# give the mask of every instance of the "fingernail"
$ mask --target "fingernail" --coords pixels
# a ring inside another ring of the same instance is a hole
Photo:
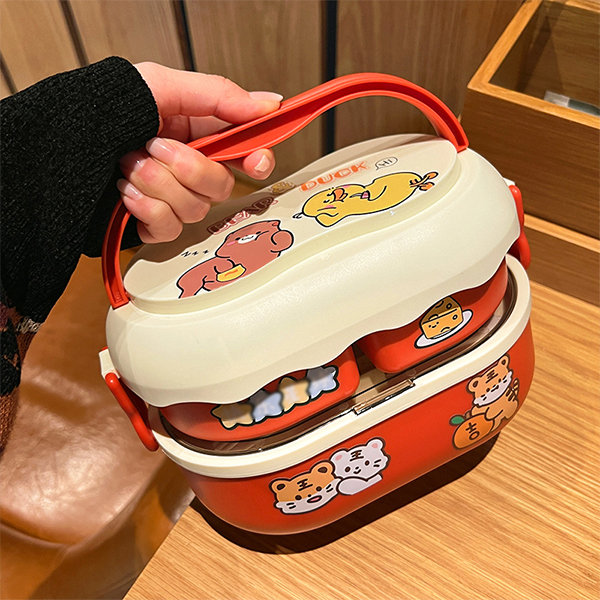
[[[283,96],[277,93],[265,91],[254,91],[250,93],[251,98],[261,101],[281,102],[283,100]]]
[[[260,173],[265,173],[270,169],[271,165],[270,161],[264,153],[255,167],[255,171],[256,171]]]
[[[168,163],[172,162],[174,155],[174,148],[166,141],[160,138],[153,138],[146,144],[146,148],[149,154],[163,163]]]
[[[122,194],[129,197],[134,199],[138,199],[142,197],[142,193],[131,183],[124,179],[119,179],[117,182],[117,187]]]

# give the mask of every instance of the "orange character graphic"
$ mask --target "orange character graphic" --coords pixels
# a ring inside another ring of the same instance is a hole
[[[323,506],[339,494],[347,496],[359,493],[382,480],[382,472],[392,458],[384,452],[385,441],[380,438],[373,438],[363,445],[358,445],[348,449],[339,449],[327,460],[319,462],[308,471],[295,476],[290,479],[278,479],[271,482],[270,487],[276,499],[274,506],[285,514],[294,514],[310,512]]]
[[[459,303],[453,297],[449,296],[442,299],[436,303],[422,316],[419,324],[422,334],[415,342],[415,348],[422,348],[433,345],[445,340],[459,332],[470,320],[473,314],[471,310],[463,310]]]
[[[230,233],[216,251],[215,256],[193,267],[181,275],[176,284],[181,290],[180,298],[193,296],[202,290],[211,291],[239,278],[255,271],[275,259],[285,250],[292,246],[294,238],[290,231],[280,229],[280,220],[269,220],[253,223],[245,226]]]
[[[309,472],[300,474],[290,479],[278,479],[270,483],[270,487],[276,498],[275,506],[285,514],[303,513],[312,511],[326,504],[337,495],[337,489],[339,481],[333,474],[333,465],[326,460],[313,466]]]
[[[455,415],[450,420],[451,425],[458,425],[453,438],[453,444],[459,449],[475,443],[485,436],[499,428],[503,420],[510,420],[519,408],[518,398],[519,384],[518,378],[513,380],[513,372],[509,368],[510,357],[506,354],[481,374],[472,378],[467,385],[467,390],[473,395],[472,408],[464,415]]]
[[[425,191],[433,187],[434,183],[429,181],[437,176],[438,172],[430,172],[422,176],[412,172],[401,172],[390,174],[377,178],[370,184],[365,186],[360,184],[346,184],[318,192],[312,196],[305,202],[301,214],[315,218],[318,223],[326,227],[332,226],[348,216],[370,214],[391,208],[406,200],[417,190]]]

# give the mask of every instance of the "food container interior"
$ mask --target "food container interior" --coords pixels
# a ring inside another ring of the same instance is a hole
[[[198,456],[220,458],[253,455],[258,456],[280,451],[286,445],[300,443],[310,435],[318,437],[326,436],[326,429],[336,430],[338,425],[347,420],[359,419],[369,411],[385,411],[385,405],[394,406],[390,414],[398,414],[412,405],[412,398],[407,405],[402,405],[403,394],[418,385],[427,375],[437,371],[447,371],[453,365],[477,356],[487,343],[493,342],[498,337],[505,337],[508,330],[512,338],[518,338],[527,322],[529,313],[529,290],[525,272],[516,259],[508,257],[509,273],[506,291],[500,303],[487,322],[468,338],[452,348],[401,373],[387,374],[373,368],[364,355],[360,356],[358,364],[361,375],[359,386],[355,394],[332,407],[295,426],[268,436],[251,440],[230,442],[199,439],[179,431],[153,406],[150,411],[150,420],[161,445],[165,451],[181,464],[181,451],[185,449]],[[426,397],[420,397],[418,401],[428,401]]]
[[[516,290],[513,276],[509,276],[506,292],[500,304],[489,320],[466,340],[454,347],[406,371],[393,374],[386,374],[374,368],[363,354],[358,362],[361,379],[357,392],[347,399],[303,422],[296,426],[266,437],[232,443],[197,439],[174,428],[165,417],[161,415],[162,424],[171,437],[190,449],[213,454],[232,455],[267,450],[298,438],[310,431],[347,413],[352,412],[358,415],[379,403],[389,401],[413,386],[416,379],[436,369],[469,352],[473,351],[493,334],[505,321],[514,307]]]

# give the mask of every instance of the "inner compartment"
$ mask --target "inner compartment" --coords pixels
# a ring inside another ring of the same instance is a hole
[[[192,403],[173,404],[160,409],[161,414],[173,427],[191,437],[216,441],[237,441],[263,438],[294,426],[354,395],[360,384],[360,376],[374,367],[385,374],[402,372],[434,357],[465,340],[485,324],[501,302],[507,287],[507,267],[504,259],[495,274],[483,284],[471,289],[463,290],[441,299],[423,313],[420,318],[400,328],[373,333],[360,340],[332,361],[316,367],[287,374],[264,386],[243,401],[228,404]],[[355,356],[361,357],[359,366]]]
[[[360,379],[357,389],[352,396],[328,408],[297,424],[267,436],[255,439],[236,441],[220,441],[200,439],[185,433],[175,427],[161,414],[161,421],[166,431],[172,438],[185,447],[208,454],[221,455],[238,455],[267,450],[281,445],[299,437],[320,426],[344,415],[350,411],[359,414],[380,403],[392,400],[404,391],[412,387],[416,379],[467,353],[471,352],[488,339],[506,320],[512,312],[516,299],[516,284],[509,270],[506,289],[501,301],[487,322],[466,339],[453,347],[400,373],[386,374],[374,368],[365,355],[358,354],[357,363]]]

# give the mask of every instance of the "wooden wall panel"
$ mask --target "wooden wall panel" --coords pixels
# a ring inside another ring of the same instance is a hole
[[[173,3],[169,0],[80,0],[71,0],[70,4],[88,62],[94,62],[111,55],[119,55],[133,62],[153,61],[175,68],[184,68]]]
[[[220,2],[187,0],[186,7],[196,69],[201,72],[217,73],[226,76],[247,89],[274,91],[290,97],[322,82],[322,58],[321,3],[313,0],[261,1],[226,1]],[[278,166],[274,178],[282,177],[320,156],[322,151],[322,121],[317,121],[289,140],[276,147]]]
[[[80,66],[77,56],[59,0],[1,0],[0,5],[0,49],[6,66],[18,90],[22,89],[50,75]]]
[[[521,0],[403,0],[368,2],[360,0],[339,0],[338,16],[337,75],[361,71],[375,71],[389,73],[405,78],[424,87],[438,96],[457,114],[461,111],[468,82],[492,46],[521,4]],[[392,133],[434,131],[416,109],[397,100],[369,98],[356,100],[338,108],[336,114],[336,146],[342,146],[364,139]]]

